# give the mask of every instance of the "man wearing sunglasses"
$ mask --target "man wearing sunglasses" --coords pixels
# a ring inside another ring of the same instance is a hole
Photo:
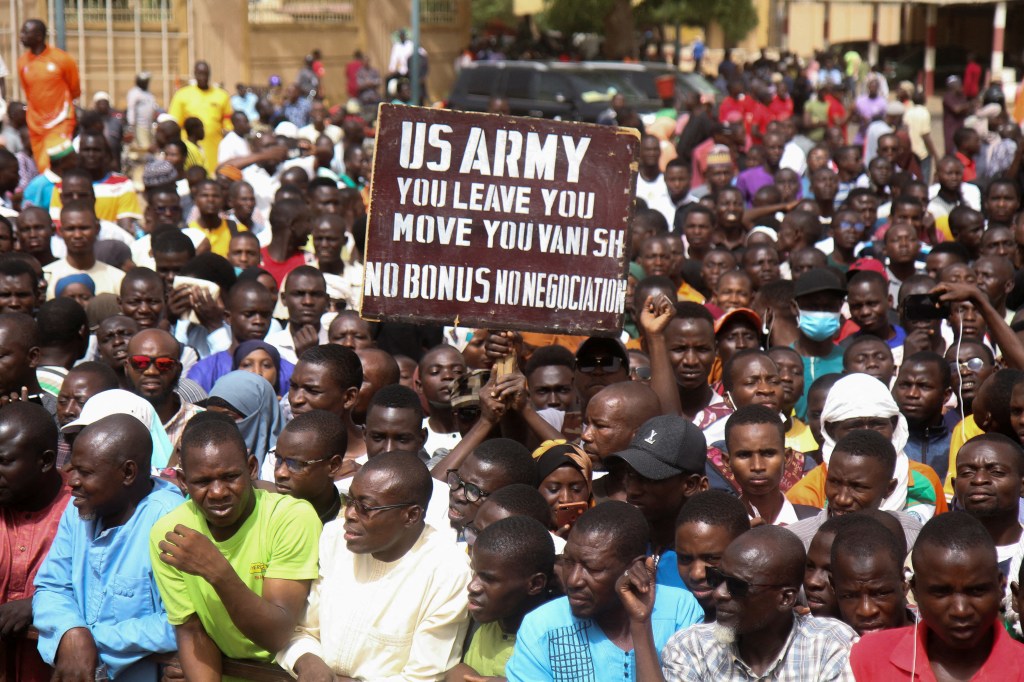
[[[727,547],[719,566],[707,568],[707,581],[712,587],[717,610],[716,623],[698,625],[674,635],[662,650],[662,671],[657,671],[657,652],[649,652],[643,659],[651,670],[640,670],[644,680],[727,680],[750,679],[853,681],[849,669],[849,650],[856,631],[840,621],[795,614],[794,609],[803,579],[805,555],[801,542],[786,529],[776,526],[760,526],[741,535]]]
[[[179,361],[180,343],[167,332],[160,329],[149,329],[137,333],[128,344],[125,372],[132,384],[134,392],[151,403],[163,425],[173,446],[177,446],[185,427],[190,419],[204,410],[183,400],[175,390],[183,367]]]
[[[585,414],[587,405],[597,392],[611,384],[629,380],[629,359],[627,351],[619,340],[592,336],[581,344],[576,354],[574,381],[580,400],[581,411]]]
[[[472,574],[465,553],[453,551],[451,543],[435,530],[425,525],[424,514],[432,494],[431,476],[416,453],[391,453],[371,458],[353,478],[348,495],[343,497],[343,521],[328,524],[321,539],[320,578],[313,584],[306,612],[290,642],[277,656],[277,661],[287,670],[301,679],[439,679],[459,662],[468,625],[467,588]]]

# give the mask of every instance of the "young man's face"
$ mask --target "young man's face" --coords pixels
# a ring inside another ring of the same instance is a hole
[[[927,543],[914,549],[913,560],[915,575],[911,582],[921,619],[940,644],[955,651],[977,651],[991,635],[993,627],[1002,627],[997,621],[1004,581],[992,557],[983,547],[972,547],[964,550],[946,549]]]
[[[813,615],[819,617],[838,617],[838,608],[830,580],[831,560],[831,548],[835,537],[835,533],[819,531],[812,540],[807,553],[803,586],[808,605]]]
[[[963,180],[963,168],[959,161],[947,160],[939,163],[937,170],[937,181],[943,190],[954,192],[959,192],[961,184]]]
[[[877,335],[888,330],[889,323],[887,317],[889,309],[889,299],[887,287],[882,283],[876,280],[859,280],[848,287],[848,303],[852,319],[860,326],[861,330]]]
[[[882,461],[878,458],[861,456],[836,450],[831,458],[827,472],[825,489],[830,517],[839,516],[866,509],[877,509],[886,496],[890,494],[896,483],[889,472],[885,471]]]
[[[848,552],[841,553],[830,567],[832,588],[842,620],[855,629],[859,635],[902,626],[906,621],[906,595],[907,585],[902,576],[902,564],[894,560],[892,556],[879,549],[870,554],[856,556]]]
[[[744,495],[749,496],[763,496],[778,490],[781,482],[786,460],[784,437],[777,426],[772,424],[745,424],[731,429],[727,438],[729,465]]]
[[[695,522],[682,524],[676,529],[675,546],[679,574],[684,583],[706,612],[714,613],[715,604],[713,597],[713,590],[706,580],[705,569],[709,566],[718,567],[725,550],[734,538],[731,532],[724,527]]]
[[[471,559],[473,575],[468,588],[470,614],[477,623],[487,623],[515,616],[521,612],[527,599],[538,592],[535,585],[531,585],[531,577],[522,566],[495,552],[475,547]]]

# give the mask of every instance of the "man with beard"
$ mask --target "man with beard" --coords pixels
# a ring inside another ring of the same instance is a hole
[[[850,627],[837,621],[796,614],[794,610],[803,576],[804,552],[799,540],[787,530],[776,526],[761,526],[743,534],[731,543],[722,557],[720,566],[708,570],[708,583],[713,586],[717,612],[716,623],[698,625],[673,636],[662,651],[662,668],[658,670],[656,650],[648,649],[639,670],[642,679],[678,681],[749,679],[850,680],[848,665],[849,649],[855,633]]]
[[[136,393],[151,403],[166,431],[173,447],[177,446],[185,427],[191,418],[204,410],[183,400],[175,390],[182,371],[179,342],[167,332],[160,329],[147,329],[136,334],[128,344],[125,372],[132,384]]]
[[[587,511],[573,526],[562,558],[562,578],[567,596],[549,602],[526,616],[518,632],[515,650],[506,667],[508,682],[590,679],[601,682],[615,680],[635,681],[652,679],[639,668],[642,642],[652,649],[657,662],[657,652],[673,634],[700,621],[703,613],[695,599],[684,590],[663,586],[653,589],[654,559],[644,557],[648,540],[647,525],[641,512],[627,503],[611,501]],[[632,580],[641,583],[643,622],[641,629],[634,626],[633,608],[620,599],[621,585]]]
[[[45,661],[55,667],[54,679],[93,679],[158,680],[157,663],[145,660],[150,653],[175,651],[177,644],[159,595],[155,592],[153,571],[148,550],[148,534],[156,521],[182,503],[181,495],[172,484],[149,476],[153,443],[147,429],[133,416],[124,414],[108,416],[84,428],[75,440],[68,478],[74,505],[65,510],[48,556],[37,574],[33,605],[34,625],[39,633],[38,650]]]

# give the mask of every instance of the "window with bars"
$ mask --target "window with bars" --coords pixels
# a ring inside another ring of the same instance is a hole
[[[355,22],[354,3],[348,0],[249,0],[249,21],[256,24],[321,23],[335,24]]]
[[[68,25],[77,25],[80,16],[84,23],[106,23],[109,5],[112,24],[134,24],[137,14],[142,23],[160,23],[165,20],[169,23],[173,23],[173,3],[169,0],[65,0],[65,20]]]
[[[421,21],[426,24],[453,24],[457,22],[458,16],[458,0],[420,0]]]

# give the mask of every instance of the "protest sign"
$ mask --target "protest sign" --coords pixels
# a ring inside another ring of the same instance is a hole
[[[639,133],[632,129],[385,104],[380,106],[364,257],[365,269],[361,314],[368,319],[454,324],[469,327],[583,334],[612,334],[622,329],[629,244],[628,222],[635,189]]]

